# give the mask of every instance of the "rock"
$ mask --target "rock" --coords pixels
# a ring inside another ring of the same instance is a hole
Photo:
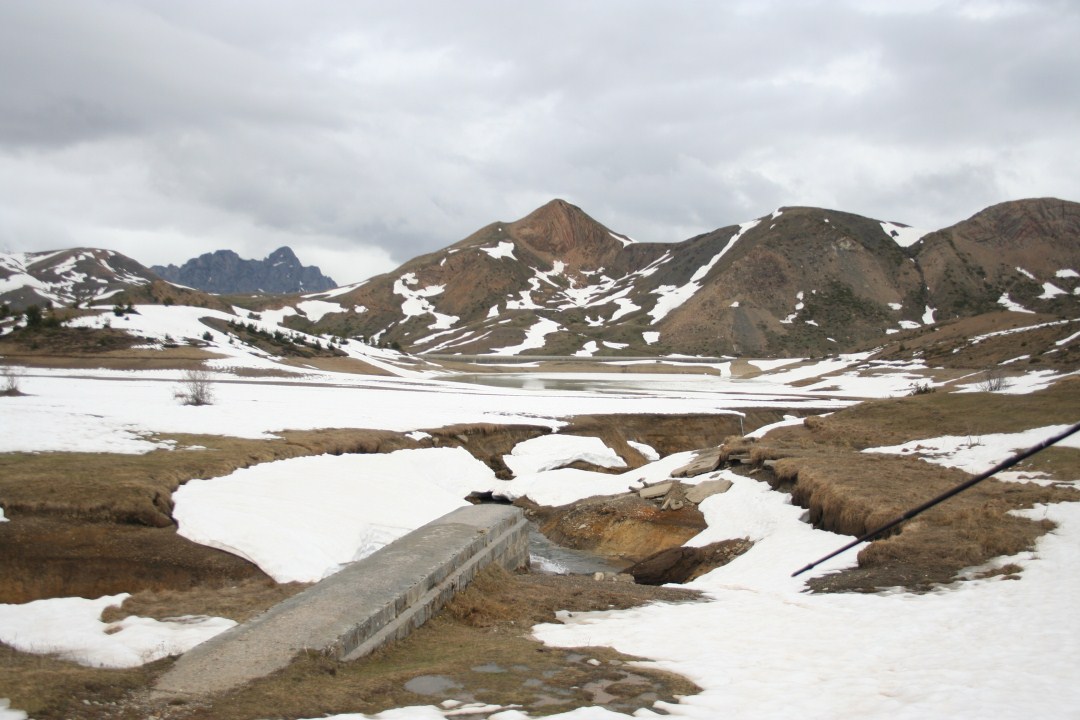
[[[695,504],[699,504],[705,499],[713,495],[723,493],[730,489],[732,485],[732,481],[727,479],[716,479],[703,482],[688,489],[685,494],[686,500]]]
[[[699,450],[694,459],[689,463],[679,468],[672,472],[672,477],[680,478],[685,477],[692,477],[716,470],[720,465],[720,447]]]
[[[674,547],[659,552],[627,568],[626,573],[632,575],[638,584],[661,585],[669,583],[685,583],[729,562],[750,548],[753,543],[746,539],[733,539],[715,543],[702,547]]]
[[[639,496],[643,499],[654,499],[664,497],[671,489],[676,484],[673,482],[664,482],[654,485],[645,487],[638,491]]]
[[[627,573],[601,572],[596,572],[593,577],[596,582],[604,582],[635,583],[634,576]]]

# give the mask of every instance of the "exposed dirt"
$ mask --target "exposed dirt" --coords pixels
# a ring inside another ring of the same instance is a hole
[[[678,510],[662,510],[656,504],[643,500],[634,492],[619,496],[589,498],[569,505],[553,508],[538,506],[527,501],[517,501],[537,523],[542,533],[557,544],[629,562],[635,562],[667,548],[679,546],[706,528],[704,517],[696,507],[689,504]]]
[[[97,597],[125,592],[206,586],[215,588],[249,579],[270,580],[257,566],[235,555],[194,543],[177,535],[175,527],[158,528],[108,523],[85,523],[55,518],[31,516],[0,524],[0,566],[3,570],[3,579],[0,583],[0,603],[21,603],[48,597]]]
[[[681,584],[689,582],[711,571],[728,563],[751,548],[754,542],[744,538],[723,541],[700,547],[672,547],[661,551],[626,568],[625,573],[631,575],[637,583],[647,585]]]

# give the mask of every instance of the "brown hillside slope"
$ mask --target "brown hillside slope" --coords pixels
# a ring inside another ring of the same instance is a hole
[[[1061,270],[1080,272],[1080,203],[1051,198],[1007,202],[992,206],[957,224],[924,237],[915,256],[923,271],[931,303],[939,312],[939,320],[1002,309],[997,300],[1005,293],[1014,301],[1033,311],[1076,314],[1080,297],[1073,293],[1080,283],[1076,277],[1056,277]],[[1066,294],[1044,299],[1044,283],[1052,283]]]

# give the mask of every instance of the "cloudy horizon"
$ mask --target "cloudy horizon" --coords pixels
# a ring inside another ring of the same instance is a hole
[[[79,246],[110,247],[147,265],[175,263],[222,248],[260,259],[284,244],[343,285],[392,269],[408,259],[450,245],[490,222],[516,220],[556,196],[575,204],[612,229],[643,241],[670,242],[767,214],[779,206],[810,204],[931,229],[952,225],[997,202],[1044,195],[1080,201],[1080,88],[1072,74],[1080,65],[1080,6],[1061,0],[665,3],[639,1],[402,3],[115,0],[0,3],[0,251],[27,252]]]

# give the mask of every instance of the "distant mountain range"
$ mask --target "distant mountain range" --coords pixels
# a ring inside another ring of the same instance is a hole
[[[554,200],[515,222],[494,222],[448,248],[415,258],[393,271],[352,286],[328,290],[332,283],[315,269],[296,284],[306,293],[302,300],[266,298],[260,306],[289,307],[285,323],[299,331],[364,338],[368,342],[429,354],[590,355],[818,356],[868,347],[891,336],[932,332],[944,321],[993,313],[1035,313],[1031,321],[1080,318],[1080,204],[1056,199],[1030,199],[994,205],[951,227],[929,232],[838,211],[789,206],[752,221],[722,228],[675,244],[636,243],[563,200]],[[101,303],[120,293],[139,302],[170,302],[214,307],[222,304],[216,297],[167,285],[135,261],[110,251],[78,249],[59,252],[0,256],[0,299],[17,308],[43,298],[62,306],[85,300]],[[250,280],[252,291],[276,287],[255,272],[280,268],[283,277],[301,267],[291,250],[282,247],[263,262],[243,261],[228,250],[200,257],[178,268],[175,283],[213,288],[229,267]]]
[[[318,267],[302,265],[292,249],[286,246],[276,250],[263,260],[245,260],[232,250],[221,250],[189,260],[182,265],[152,266],[151,270],[165,280],[196,289],[219,294],[255,293],[274,294],[307,293],[324,291],[337,286],[332,279],[322,274]]]

